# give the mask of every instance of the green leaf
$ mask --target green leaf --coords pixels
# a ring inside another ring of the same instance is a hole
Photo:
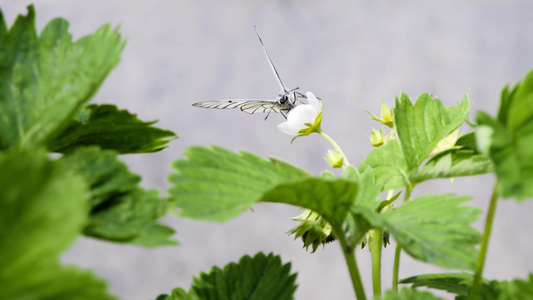
[[[380,214],[362,207],[356,206],[352,211],[365,217],[373,227],[388,229],[398,243],[408,254],[417,259],[448,268],[467,269],[474,269],[477,252],[475,245],[480,241],[480,234],[470,225],[476,218],[479,213],[478,209],[460,205],[468,200],[468,197],[457,197],[451,194],[443,195],[427,195],[411,200],[403,205]]]
[[[527,300],[532,299],[533,295],[533,273],[529,273],[528,279],[524,280],[520,279],[516,279],[510,282],[504,281],[499,283],[500,294],[498,300]]]
[[[429,292],[425,291],[420,291],[413,289],[402,287],[399,292],[397,292],[391,290],[387,291],[381,296],[376,296],[372,299],[377,300],[444,300],[443,298],[435,296]]]
[[[290,274],[291,263],[283,265],[279,256],[274,256],[272,253],[267,256],[262,253],[258,253],[253,258],[249,256],[245,256],[240,259],[239,263],[231,263],[227,265],[222,269],[214,266],[208,274],[202,272],[199,277],[193,279],[193,284],[191,288],[200,299],[211,300],[225,299],[240,300],[251,300],[255,299],[260,300],[274,300],[293,299],[293,295],[296,289],[296,274]]]
[[[443,274],[426,274],[402,279],[400,283],[413,283],[412,287],[427,287],[435,289],[444,290],[457,295],[456,299],[467,299],[468,293],[471,287],[473,280],[473,274],[463,273],[445,273]],[[524,280],[520,279],[516,279],[512,281],[501,281],[482,279],[482,285],[480,299],[489,300],[527,300],[532,298],[533,294],[533,274],[529,274],[528,279]]]
[[[140,178],[137,174],[131,173],[125,164],[117,158],[117,153],[109,150],[101,150],[97,147],[82,147],[68,153],[62,159],[70,168],[82,176],[90,187],[90,195],[91,212],[89,221],[84,231],[84,235],[111,241],[137,244],[148,247],[152,247],[178,244],[170,237],[176,232],[171,228],[158,224],[157,220],[163,217],[168,210],[169,200],[159,198],[157,190],[146,191],[139,186]]]
[[[426,287],[434,289],[443,290],[456,295],[466,297],[468,294],[473,281],[473,274],[467,273],[442,273],[440,274],[424,274],[403,279],[399,282],[404,284],[413,283],[412,288],[421,287]],[[482,280],[481,299],[489,300],[490,299],[497,299],[498,293],[497,286],[492,282],[484,278]]]
[[[96,145],[103,149],[110,149],[115,150],[122,154],[131,153],[143,153],[160,151],[168,146],[168,141],[178,137],[171,131],[151,126],[157,121],[148,122],[144,122],[129,112],[124,110],[118,110],[116,106],[112,105],[97,105],[93,104],[88,106],[76,116],[75,120],[71,121],[67,128],[53,139],[47,142],[50,151],[64,153],[81,146],[85,146]]]
[[[517,132],[522,128],[532,123],[533,117],[533,71],[530,71],[524,79],[522,83],[519,83],[508,97],[508,106],[501,109],[501,114],[507,115],[507,128],[512,132]]]
[[[173,165],[178,172],[169,176],[169,180],[173,185],[169,192],[174,202],[181,209],[180,216],[201,220],[209,220],[223,222],[235,217],[261,199],[263,194],[280,183],[302,180],[311,176],[307,173],[280,160],[273,159],[265,160],[246,152],[234,153],[219,147],[189,147],[184,152],[185,159],[175,161]]]
[[[28,16],[19,16],[10,30],[1,30],[0,35],[0,94],[0,149],[31,147],[41,145],[68,123],[81,106],[91,98],[110,71],[118,64],[120,53],[125,45],[116,30],[112,31],[109,25],[102,26],[95,34],[84,37],[73,43],[71,35],[67,32],[68,24],[65,19],[54,19],[43,30],[40,37],[37,36],[35,26],[35,12],[33,6],[28,6]]]
[[[441,273],[439,274],[427,274],[419,275],[407,278],[401,280],[400,283],[406,284],[411,283],[413,288],[420,287],[427,287],[429,288],[447,291],[447,292],[459,295],[467,295],[473,281],[473,275],[469,273]],[[489,280],[483,279],[485,284]]]
[[[407,165],[410,170],[417,168],[428,156],[440,141],[457,128],[466,120],[470,105],[469,96],[465,97],[461,103],[455,106],[445,107],[440,100],[433,98],[427,93],[422,94],[416,101],[414,105],[406,94],[402,94],[400,99],[396,99],[396,103],[394,109],[394,114],[395,124]]]
[[[139,186],[141,179],[139,175],[130,172],[125,163],[119,160],[115,151],[105,150],[101,150],[97,147],[83,147],[69,153],[61,158],[71,170],[75,171],[83,177],[90,188],[90,203],[93,208],[101,204],[111,200],[115,197],[135,191]]]
[[[369,167],[373,168],[376,178],[376,184],[384,184],[383,190],[398,189],[402,188],[408,185],[408,178],[407,174],[408,168],[404,155],[397,140],[389,140],[386,144],[370,152],[365,160],[358,167],[359,172],[362,173]]]
[[[90,221],[84,231],[85,235],[116,242],[135,243],[143,246],[152,247],[178,244],[170,238],[175,232],[172,228],[157,224],[156,221],[165,215],[168,209],[168,202],[164,199],[159,198],[157,190],[146,191],[140,188],[128,194],[115,197],[103,205],[95,208],[91,213]]]
[[[486,156],[478,154],[473,150],[453,149],[449,149],[439,153],[434,156],[418,171],[412,172],[410,176],[411,183],[415,184],[427,180],[437,178],[447,178],[476,175],[488,173],[493,171],[493,167],[491,162]]]
[[[81,177],[65,167],[62,162],[51,162],[44,151],[37,151],[33,153],[0,153],[0,227],[0,299],[116,299],[107,292],[106,283],[92,274],[92,272],[59,265],[59,257],[79,235],[87,219],[88,211],[86,187]]]
[[[86,220],[88,211],[86,203],[86,188],[81,178],[63,168],[61,164],[55,163],[48,160],[44,151],[36,154],[25,153],[17,155],[11,154],[0,155],[0,201],[2,209],[0,209],[0,236],[3,241],[0,248],[0,273],[1,283],[8,279],[9,275],[13,276],[13,280],[18,277],[23,278],[25,273],[45,257],[55,258],[73,242],[80,232]]]
[[[297,182],[280,184],[264,194],[260,201],[266,202],[283,203],[293,205],[310,209],[318,213],[331,224],[333,228],[340,229],[350,208],[356,199],[359,183],[342,179],[330,180],[326,180],[319,178],[311,178]]]
[[[372,210],[376,210],[380,205],[381,201],[379,198],[380,194],[383,189],[383,183],[379,184],[376,181],[375,171],[371,168],[367,168],[361,175],[359,192],[357,196],[357,200],[356,204],[359,206],[368,208]]]
[[[494,165],[496,175],[498,179],[498,192],[505,198],[513,197],[520,201],[527,198],[533,198],[533,90],[533,70],[526,77],[522,83],[518,83],[510,92],[507,86],[502,92],[500,107],[497,120],[481,110],[477,114],[477,123],[476,134],[478,149],[490,157]]]
[[[165,295],[165,294],[157,296],[156,300],[200,300],[200,298],[195,294],[193,289],[190,293],[181,288],[176,288],[172,290],[171,295]]]
[[[108,292],[107,282],[97,277],[92,271],[80,269],[74,266],[70,266],[60,267],[62,268],[50,266],[43,268],[43,266],[36,266],[33,271],[34,275],[36,271],[41,272],[47,276],[41,281],[36,284],[24,286],[16,299],[33,299],[68,300],[76,299],[77,300],[119,300]],[[11,298],[1,298],[4,299],[13,299]]]

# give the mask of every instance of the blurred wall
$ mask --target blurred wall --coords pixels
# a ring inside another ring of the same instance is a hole
[[[37,24],[40,29],[54,17],[65,17],[75,38],[91,33],[106,22],[118,27],[128,42],[120,64],[110,75],[92,101],[98,103],[108,102],[137,113],[142,120],[160,120],[159,126],[173,130],[180,136],[168,149],[156,154],[123,156],[131,168],[142,175],[144,187],[165,190],[170,186],[165,179],[172,171],[171,162],[181,158],[183,149],[192,145],[217,145],[233,150],[244,150],[264,157],[269,156],[280,158],[318,175],[328,167],[323,158],[329,144],[317,135],[299,139],[290,144],[291,137],[278,131],[276,125],[284,120],[280,115],[271,115],[267,121],[260,115],[249,115],[234,111],[205,110],[191,107],[192,102],[230,98],[276,99],[278,87],[260,47],[252,25],[257,26],[273,60],[286,85],[312,91],[325,101],[323,129],[336,139],[355,166],[372,150],[366,137],[378,124],[370,120],[364,109],[379,113],[381,99],[390,104],[402,90],[414,98],[426,90],[450,106],[458,103],[467,92],[471,94],[473,106],[471,118],[479,108],[495,114],[501,87],[522,78],[533,66],[533,1],[316,1],[224,1],[206,0],[184,1],[146,1],[120,0],[94,1],[36,0]],[[118,245],[82,238],[66,254],[63,260],[93,269],[110,282],[112,291],[123,299],[151,299],[178,286],[188,288],[192,277],[214,265],[222,266],[243,256],[261,251],[279,254],[299,272],[296,299],[355,299],[339,247],[335,243],[310,255],[301,248],[301,243],[284,234],[295,224],[287,218],[299,214],[295,208],[282,205],[260,204],[238,218],[225,224],[198,222],[169,216],[164,221],[178,230],[177,238],[182,245],[151,250],[133,246]],[[485,276],[492,279],[523,277],[533,269],[533,243],[529,229],[532,225],[533,202],[517,204],[512,201],[501,201],[498,208]],[[414,194],[454,192],[473,197],[472,205],[486,210],[494,177],[488,175],[471,178],[457,178],[451,186],[448,180],[426,183],[415,189]],[[411,259],[403,254],[400,277],[444,270]],[[19,13],[25,14],[29,1],[0,0],[0,5],[10,25]],[[366,249],[358,253],[360,268],[369,296],[371,292],[370,257]],[[384,288],[390,288],[394,245],[384,250],[383,267]],[[480,230],[484,216],[475,224]]]

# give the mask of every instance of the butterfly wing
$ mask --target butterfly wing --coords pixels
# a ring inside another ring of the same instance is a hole
[[[238,108],[242,111],[246,113],[252,114],[256,113],[283,112],[287,111],[288,109],[284,107],[278,102],[274,101],[262,100],[223,100],[219,101],[212,101],[200,102],[191,104],[196,107],[216,109],[233,109]]]

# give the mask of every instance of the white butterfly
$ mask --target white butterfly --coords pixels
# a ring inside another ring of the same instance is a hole
[[[278,95],[276,100],[226,99],[228,100],[212,101],[200,102],[192,104],[192,106],[205,108],[228,109],[240,108],[240,110],[246,113],[253,114],[257,112],[268,113],[265,119],[267,118],[271,112],[281,113],[286,118],[287,114],[300,103],[298,99],[301,98],[307,98],[306,96],[296,91],[298,87],[290,90],[283,84],[279,75],[265,47],[257,29],[254,25],[255,30],[268,61],[275,75],[279,85],[282,91]]]

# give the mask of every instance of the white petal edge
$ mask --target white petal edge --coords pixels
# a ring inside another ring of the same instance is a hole
[[[306,91],[306,96],[308,100],[309,104],[316,108],[319,113],[322,109],[322,106],[319,101],[316,97],[312,92],[308,91],[307,93]]]

